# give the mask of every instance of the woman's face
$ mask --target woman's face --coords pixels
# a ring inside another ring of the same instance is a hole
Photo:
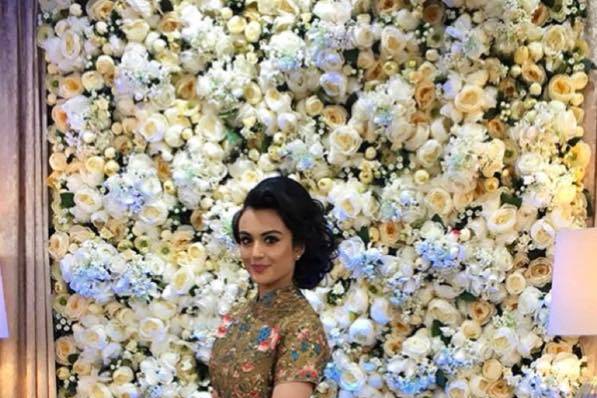
[[[239,220],[239,241],[241,258],[252,279],[259,287],[259,291],[261,295],[266,292],[281,287],[285,287],[291,283],[297,258],[302,254],[304,248],[293,245],[291,232],[286,226],[276,211],[271,209],[258,209],[246,208]]]

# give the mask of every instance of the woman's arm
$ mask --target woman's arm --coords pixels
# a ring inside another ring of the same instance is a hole
[[[305,382],[283,382],[285,383],[280,383],[274,386],[272,398],[308,398],[311,396],[313,389],[313,384]]]

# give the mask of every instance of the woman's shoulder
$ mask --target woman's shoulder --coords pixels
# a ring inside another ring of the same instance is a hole
[[[282,325],[289,329],[300,325],[311,328],[318,329],[323,328],[319,315],[313,308],[307,299],[301,294],[294,303],[292,310],[285,313],[282,319]]]

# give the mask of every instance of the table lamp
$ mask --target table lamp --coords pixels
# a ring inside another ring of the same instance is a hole
[[[9,334],[8,331],[8,327],[6,311],[2,281],[2,276],[0,271],[0,339],[7,338]]]
[[[588,360],[588,373],[591,379],[584,383],[579,392],[579,397],[597,397],[597,380],[595,374],[597,354],[597,228],[575,229],[560,229],[556,235],[550,310],[547,330],[550,335],[571,336],[580,336],[580,340],[583,351]]]

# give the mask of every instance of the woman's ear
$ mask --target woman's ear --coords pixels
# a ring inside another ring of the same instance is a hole
[[[305,245],[303,244],[299,244],[301,245],[296,245],[295,248],[294,252],[295,254],[295,260],[297,260],[298,261],[302,255],[303,255],[305,250]]]

